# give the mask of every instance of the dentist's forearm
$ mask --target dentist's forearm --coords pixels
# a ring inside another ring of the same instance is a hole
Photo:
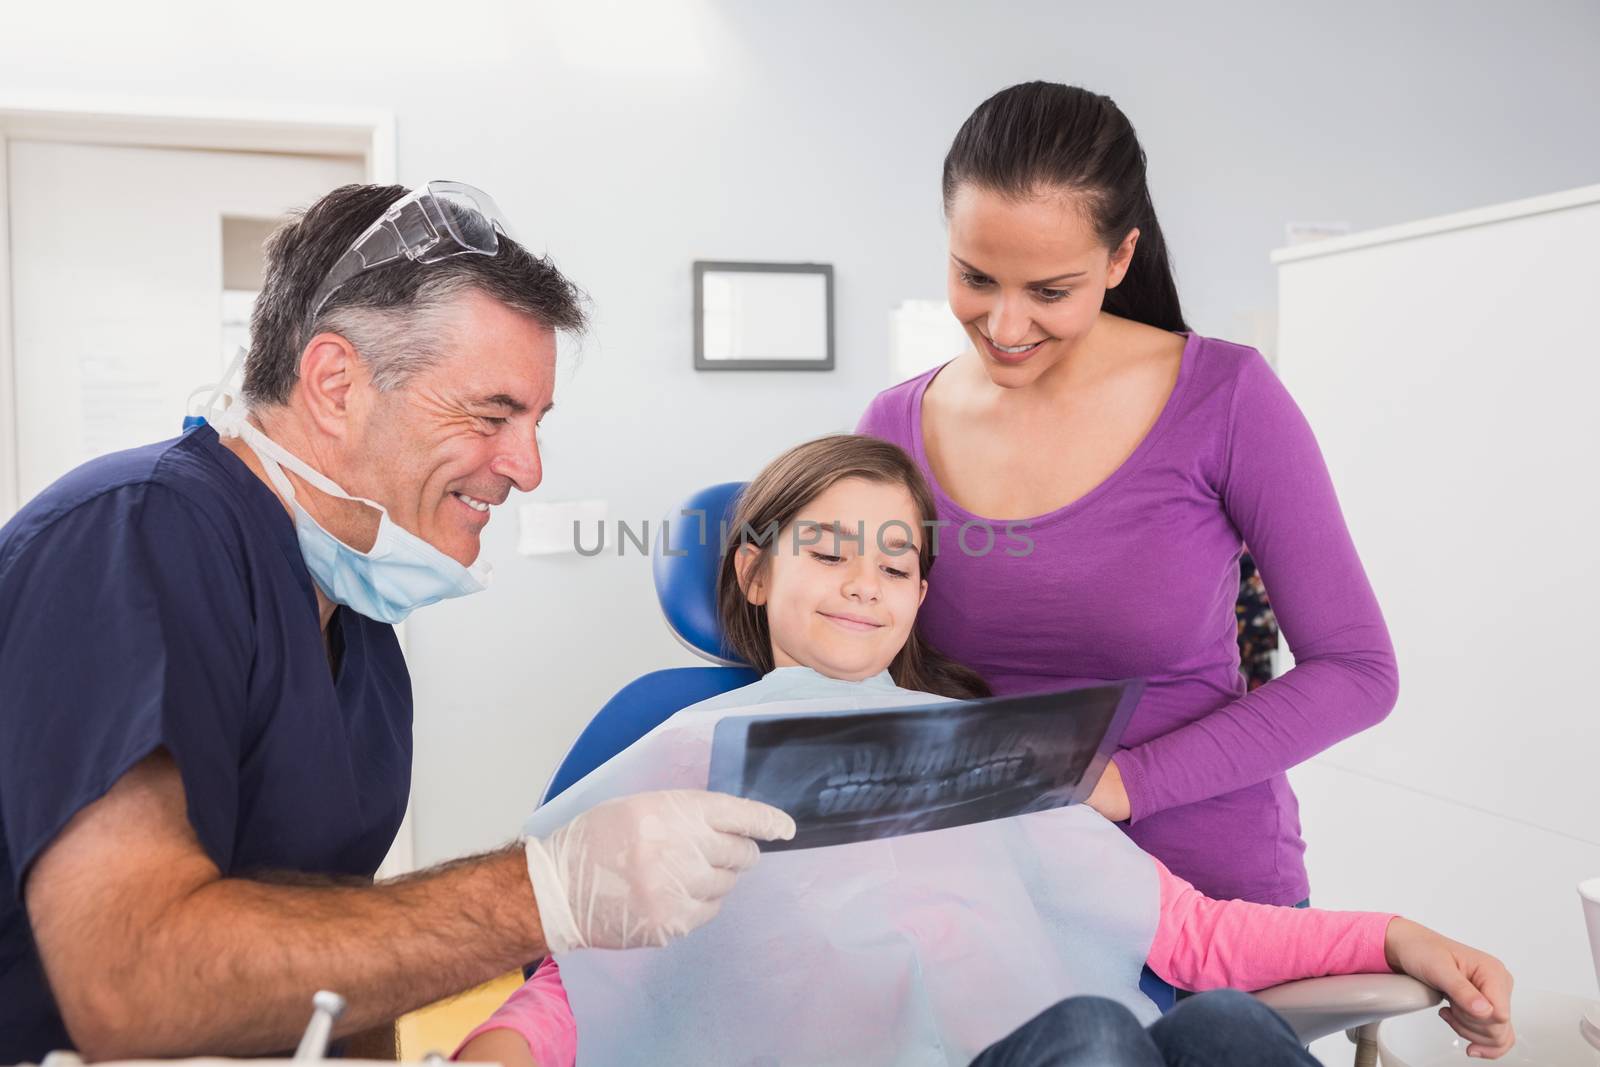
[[[337,1037],[363,1030],[517,968],[545,954],[520,847],[374,886],[283,886],[236,879],[220,879],[195,891],[148,931],[127,1013],[152,1046],[127,1053],[172,1056],[204,1051],[254,1055],[294,1047],[309,1018],[311,992],[322,987],[343,994],[348,1005],[335,1030]]]
[[[184,791],[172,761],[159,753],[132,768],[104,797],[80,811],[36,861],[24,887],[29,916],[51,986],[75,1046],[90,1059],[265,1053],[293,1049],[310,1016],[312,992],[325,988],[341,994],[349,1005],[335,1032],[342,1036],[393,1020],[408,1011],[470,987],[544,955],[544,943],[521,846],[457,862],[378,885],[297,878],[290,884],[222,877],[187,823]]]

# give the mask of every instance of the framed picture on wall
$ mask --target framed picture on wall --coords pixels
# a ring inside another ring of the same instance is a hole
[[[698,370],[833,370],[834,364],[833,267],[828,264],[694,261],[694,366]]]

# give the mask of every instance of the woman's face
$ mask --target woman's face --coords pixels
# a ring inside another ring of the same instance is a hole
[[[911,494],[904,487],[851,478],[839,482],[805,506],[765,552],[767,564],[762,574],[753,574],[758,551],[746,545],[736,561],[748,601],[765,606],[776,667],[806,666],[834,679],[861,680],[885,671],[908,639],[927,586],[921,576],[918,551],[925,532]]]
[[[1046,190],[1021,201],[966,183],[956,190],[948,212],[949,251],[948,300],[994,383],[1007,389],[1030,384],[1065,357],[1094,328],[1107,290],[1122,282],[1139,234],[1135,228],[1116,250],[1107,250],[1075,196],[1064,190]]]

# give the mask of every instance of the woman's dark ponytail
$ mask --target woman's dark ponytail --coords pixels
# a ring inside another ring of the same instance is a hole
[[[1141,231],[1130,266],[1120,285],[1105,294],[1105,311],[1169,331],[1187,331],[1165,242],[1148,189],[1145,155],[1128,120],[1111,99],[1079,87],[1032,81],[1003,90],[982,103],[960,128],[943,164],[943,198],[947,213],[959,187],[969,183],[1019,200],[1058,187],[1080,197],[1107,248],[1115,249],[1134,227]]]

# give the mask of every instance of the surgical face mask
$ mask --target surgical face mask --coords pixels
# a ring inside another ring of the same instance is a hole
[[[317,585],[329,599],[370,618],[389,624],[400,623],[415,609],[441,600],[477,592],[486,588],[490,567],[484,562],[468,568],[394,522],[385,508],[372,500],[348,494],[334,482],[283,448],[247,420],[243,404],[236,401],[222,411],[212,410],[207,419],[221,437],[240,437],[258,456],[271,481],[291,507],[299,546],[305,563]],[[325,494],[370,506],[380,513],[380,526],[372,549],[362,553],[323,529],[298,502],[292,483],[282,469],[286,467]]]

